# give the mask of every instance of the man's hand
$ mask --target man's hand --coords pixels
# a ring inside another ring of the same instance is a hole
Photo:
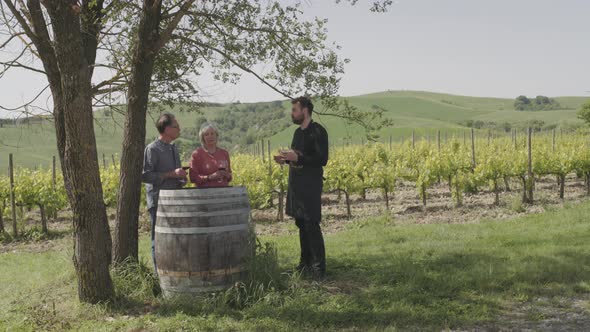
[[[181,168],[178,168],[170,172],[162,173],[161,177],[163,180],[166,179],[175,178],[182,179],[186,179],[187,173],[186,171]]]
[[[182,168],[178,168],[174,170],[174,173],[177,178],[186,178],[187,174],[187,172]]]
[[[297,153],[293,150],[284,150],[286,151],[282,151],[281,154],[282,158],[286,161],[290,161],[297,162],[299,157]]]
[[[273,157],[276,163],[280,164],[281,165],[285,164],[285,160],[282,155],[277,155],[273,156]]]

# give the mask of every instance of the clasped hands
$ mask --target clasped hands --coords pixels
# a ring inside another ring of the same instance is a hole
[[[274,160],[281,165],[286,163],[287,162],[297,162],[299,158],[299,157],[298,153],[294,150],[291,149],[287,150],[280,150],[278,155],[273,156]]]

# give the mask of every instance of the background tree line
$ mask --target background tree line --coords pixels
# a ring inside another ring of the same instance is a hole
[[[524,95],[520,95],[515,99],[514,106],[515,110],[520,111],[543,111],[565,109],[555,99],[540,95],[535,97],[534,99],[530,99]]]

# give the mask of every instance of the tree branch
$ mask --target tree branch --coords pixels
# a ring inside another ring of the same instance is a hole
[[[203,17],[210,19],[210,20],[215,19],[221,21],[239,29],[244,31],[253,32],[264,32],[270,34],[280,33],[281,34],[287,34],[302,38],[307,36],[305,34],[301,33],[294,32],[282,30],[277,30],[269,28],[261,27],[250,28],[242,25],[238,24],[231,20],[227,20],[227,18],[217,14],[202,12],[194,11],[190,11],[191,15]]]
[[[4,0],[4,2],[17,20],[25,32],[26,34],[33,42],[38,41],[37,35],[35,34],[24,18],[16,8],[14,4],[13,4],[11,0]]]
[[[40,69],[24,65],[15,60],[12,60],[8,62],[0,62],[0,65],[2,65],[6,66],[6,68],[0,72],[0,78],[6,72],[8,68],[17,67],[25,69],[42,74],[46,74],[46,72]]]
[[[235,60],[227,53],[222,50],[206,44],[202,43],[197,40],[192,40],[188,38],[181,36],[177,37],[188,43],[191,43],[196,45],[213,51],[217,53],[222,56],[236,66],[246,72],[251,74],[257,78],[258,80],[286,98],[292,99],[294,98],[284,92],[277,88],[258,74],[249,68],[241,64]]]
[[[93,94],[100,94],[100,89],[106,86],[111,86],[116,84],[113,83],[119,82],[122,77],[122,71],[119,70],[113,77],[107,80],[101,82],[95,85],[92,90]]]
[[[175,30],[181,20],[188,12],[190,7],[196,0],[187,0],[176,13],[172,20],[160,35],[158,40],[155,45],[154,52],[156,53],[169,41],[172,36],[173,31]]]
[[[82,29],[85,33],[82,35],[83,51],[89,66],[90,76],[92,76],[94,68],[93,65],[95,64],[100,31],[102,27],[103,9],[104,0],[97,0],[93,1],[85,1],[82,11]]]
[[[29,106],[39,98],[49,87],[49,85],[47,85],[31,100],[30,101],[15,108],[8,108],[1,105],[0,104],[0,109],[2,109],[8,111],[17,111],[23,108],[25,108]]]
[[[5,42],[0,45],[0,49],[1,49],[8,45],[12,40],[13,39],[20,36],[26,34],[22,32],[20,33],[12,34],[9,38],[9,39],[5,41]]]

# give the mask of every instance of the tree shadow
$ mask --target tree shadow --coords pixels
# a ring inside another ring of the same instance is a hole
[[[240,320],[277,320],[294,329],[335,330],[345,328],[379,330],[385,328],[416,329],[433,329],[481,326],[493,326],[506,308],[506,302],[512,301],[515,293],[525,298],[544,296],[552,297],[572,289],[578,284],[590,280],[590,256],[587,252],[571,249],[558,250],[549,254],[527,254],[524,247],[536,244],[527,240],[520,243],[517,239],[501,244],[521,251],[517,256],[505,254],[497,256],[486,253],[484,249],[470,248],[438,253],[435,248],[423,248],[417,251],[357,255],[341,253],[339,257],[328,259],[328,276],[322,282],[304,281],[297,291],[278,291],[272,295],[280,298],[275,302],[259,302],[247,308],[237,308],[200,301],[189,305],[163,301],[156,307],[150,309],[151,315],[167,317],[175,315],[179,310],[188,315],[199,316],[210,314]],[[122,310],[125,314],[144,311],[145,303],[131,303]],[[390,241],[404,244],[409,239],[397,236]]]

